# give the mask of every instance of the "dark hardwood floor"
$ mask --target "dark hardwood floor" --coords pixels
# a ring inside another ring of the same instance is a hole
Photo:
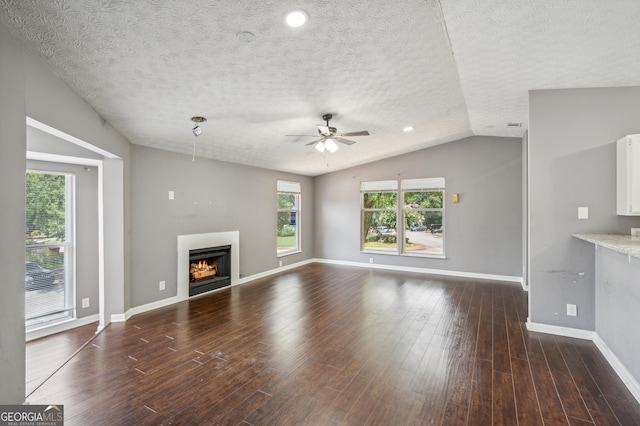
[[[407,425],[430,424],[475,425],[640,424],[640,407],[592,343],[526,331],[527,297],[519,285],[319,264],[313,264],[133,317],[125,323],[113,323],[28,398],[34,404],[64,404],[66,425],[200,425],[223,424],[266,425],[331,425],[346,424]]]
[[[59,333],[31,341],[26,343],[26,393],[29,395],[59,368],[65,364],[70,358],[88,342],[94,337],[97,329],[97,323],[92,323],[64,332]]]

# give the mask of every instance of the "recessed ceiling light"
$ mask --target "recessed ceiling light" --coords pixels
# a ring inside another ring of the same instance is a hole
[[[414,127],[412,126],[406,126],[408,127],[404,127],[403,130],[405,132],[410,132],[414,130]]]
[[[288,25],[292,27],[299,27],[305,24],[308,19],[308,15],[303,11],[299,10],[295,10],[290,12],[286,15],[285,20]]]

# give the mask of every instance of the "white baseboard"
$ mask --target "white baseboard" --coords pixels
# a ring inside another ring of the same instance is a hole
[[[111,315],[111,322],[123,322],[127,320],[134,315],[146,312],[163,307],[171,305],[180,301],[180,299],[176,296],[171,297],[147,304],[134,307],[129,309],[123,314],[115,314]]]
[[[374,269],[380,269],[409,272],[468,278],[520,283],[525,291],[528,290],[522,277],[486,274],[433,269],[410,267],[404,267],[380,264],[374,264],[326,259],[314,258],[269,270],[256,274],[241,278],[233,286],[240,285],[292,269],[312,263],[319,263],[340,265],[360,267]],[[111,321],[116,322],[120,322],[128,320],[131,316],[176,303],[183,300],[175,296],[169,298],[143,305],[138,306],[127,310],[125,314],[115,314],[111,316]],[[208,292],[194,297],[205,295],[211,293]],[[225,287],[213,291],[221,290],[227,287]]]
[[[71,319],[52,325],[36,329],[26,332],[25,337],[25,341],[27,342],[61,332],[93,323],[99,321],[99,315],[97,314],[77,319]]]
[[[604,357],[638,402],[640,403],[640,384],[597,333],[594,331],[583,330],[557,326],[535,323],[527,321],[526,326],[529,331],[539,332],[543,333],[576,338],[587,340],[591,340],[599,350]]]
[[[593,340],[595,335],[594,331],[585,330],[566,327],[550,325],[538,323],[527,321],[526,324],[527,330],[535,332],[541,332],[541,333],[557,335],[567,337],[576,338],[586,340]]]
[[[241,278],[236,285],[242,284],[262,278],[282,272],[312,263],[317,260],[313,259],[309,259],[303,261],[280,267],[249,276]]]
[[[457,277],[488,280],[520,283],[526,291],[524,280],[522,277],[489,274],[458,271],[435,269],[412,267],[378,264],[373,264],[367,263],[314,258],[312,262],[331,264],[351,266],[367,268],[419,273],[436,275]]]
[[[640,401],[640,384],[634,377],[608,346],[596,332],[593,342],[607,360],[611,366],[639,403]]]

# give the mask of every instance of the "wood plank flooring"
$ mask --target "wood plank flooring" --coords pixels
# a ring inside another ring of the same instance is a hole
[[[28,398],[34,404],[64,404],[66,425],[204,425],[219,424],[254,425],[473,425],[640,424],[640,407],[592,343],[526,331],[527,296],[517,284],[462,279],[319,264],[312,264],[160,309],[109,326]]]
[[[31,393],[59,368],[65,364],[69,359],[89,341],[94,337],[97,329],[97,322],[72,329],[66,332],[59,333],[31,341],[26,343],[26,390],[28,396]]]

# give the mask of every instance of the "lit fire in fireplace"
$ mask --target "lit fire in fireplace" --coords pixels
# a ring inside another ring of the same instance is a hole
[[[201,260],[197,263],[191,263],[190,273],[193,280],[199,280],[205,278],[211,277],[216,275],[218,271],[217,263],[213,261],[210,265],[206,260]]]

